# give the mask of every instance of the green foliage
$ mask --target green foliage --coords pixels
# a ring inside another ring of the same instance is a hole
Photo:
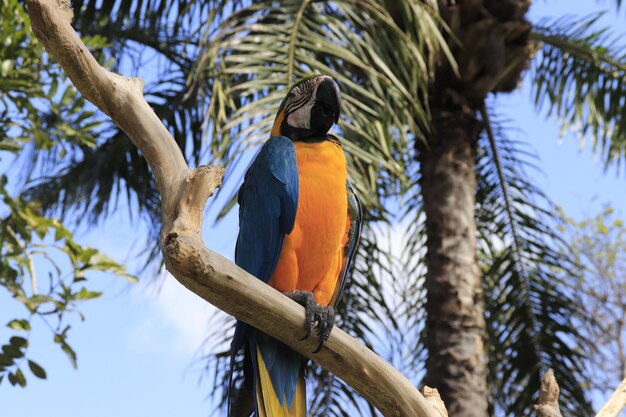
[[[0,291],[5,292],[12,298],[14,307],[22,306],[25,315],[9,321],[6,326],[13,334],[0,350],[0,382],[7,381],[13,385],[25,387],[27,382],[26,365],[34,377],[45,379],[47,375],[43,367],[28,356],[29,340],[33,320],[42,320],[52,333],[54,342],[69,356],[72,366],[76,367],[76,354],[68,342],[70,326],[66,322],[69,314],[81,314],[76,310],[80,302],[100,297],[101,293],[89,290],[86,276],[93,271],[103,271],[115,274],[134,282],[136,278],[126,272],[125,268],[94,249],[80,245],[73,239],[72,234],[58,219],[43,215],[39,201],[11,194],[6,175],[0,177]],[[51,61],[31,34],[29,18],[21,4],[16,0],[0,0],[0,158],[12,159],[17,157],[27,162],[24,179],[28,178],[33,169],[57,158],[63,158],[73,149],[88,149],[96,144],[96,137],[102,122],[68,82],[59,65]],[[87,42],[96,53],[107,44],[103,37],[90,37]]]
[[[479,142],[477,209],[477,222],[480,250],[479,259],[484,273],[485,304],[488,338],[490,399],[496,415],[532,415],[543,373],[548,369],[553,369],[561,389],[561,408],[571,415],[592,415],[593,411],[585,393],[589,378],[583,365],[584,359],[592,350],[592,339],[574,323],[587,319],[577,293],[568,289],[566,283],[568,277],[576,276],[579,266],[576,258],[568,249],[568,244],[555,227],[561,222],[557,210],[545,194],[530,181],[526,168],[533,165],[533,156],[519,143],[508,138],[508,130],[500,119],[490,120],[488,112],[483,110],[483,120],[487,127]]]
[[[145,92],[147,101],[171,132],[191,164],[199,164],[202,153],[204,111],[207,103],[188,87],[187,82],[201,38],[198,25],[205,20],[208,13],[208,1],[159,0],[155,1],[117,0],[102,2],[94,0],[71,1],[75,12],[74,26],[85,39],[107,39],[106,44],[96,47],[97,57],[102,64],[127,75],[141,75],[145,82]],[[97,114],[100,126],[95,147],[79,146],[73,143],[65,143],[65,153],[53,155],[47,153],[26,192],[27,197],[41,201],[43,210],[66,217],[78,214],[81,221],[95,223],[110,214],[117,208],[116,199],[123,192],[132,203],[136,203],[140,218],[147,220],[151,232],[149,240],[156,243],[160,228],[160,198],[147,164],[139,152],[122,131],[103,115]],[[154,260],[158,253],[158,245],[151,244],[149,258]],[[145,68],[146,59],[155,64]],[[88,42],[87,45],[93,53],[94,44]]]
[[[343,0],[334,2],[290,1],[271,3],[261,1],[243,2],[233,14],[217,13],[216,20],[206,23],[207,47],[199,57],[192,85],[211,97],[211,104],[206,113],[209,123],[210,148],[214,158],[230,162],[239,160],[243,150],[259,144],[268,137],[276,112],[286,90],[296,80],[312,73],[326,73],[340,82],[343,97],[340,124],[342,140],[349,159],[353,181],[370,214],[378,218],[384,216],[381,198],[398,192],[398,184],[405,181],[405,169],[414,137],[422,139],[428,124],[428,112],[421,98],[427,97],[427,84],[433,69],[433,63],[441,53],[449,53],[440,31],[436,2],[410,1],[398,11],[399,17],[392,17],[389,11],[393,2]],[[226,1],[215,1],[216,10],[228,10]]]
[[[0,91],[0,151],[17,151],[29,142],[34,150],[65,154],[67,150],[64,144],[68,143],[76,146],[95,146],[95,133],[100,123],[95,117],[93,111],[87,109],[85,101],[67,81],[59,65],[50,61],[40,45],[30,33],[30,21],[22,5],[16,0],[1,0],[0,15]],[[102,48],[105,44],[102,38],[92,38],[87,41],[93,49]]]
[[[535,102],[540,108],[545,107],[548,115],[553,115],[561,121],[563,133],[572,129],[579,137],[581,141],[590,140],[593,148],[607,164],[619,166],[626,156],[626,119],[623,112],[626,89],[626,55],[617,35],[610,32],[607,28],[599,27],[598,20],[603,15],[597,14],[583,18],[565,17],[554,20],[540,22],[534,29],[534,38],[544,44],[538,58],[533,61],[533,82]]]
[[[79,245],[58,219],[42,216],[37,203],[10,196],[6,189],[7,179],[4,175],[0,179],[0,212],[9,213],[0,219],[0,290],[8,292],[14,302],[24,307],[25,317],[12,320],[5,325],[15,333],[3,347],[0,356],[0,383],[6,375],[10,384],[25,387],[26,377],[22,370],[26,362],[32,374],[39,378],[46,379],[46,372],[38,363],[27,357],[32,320],[41,319],[53,333],[53,339],[68,356],[73,366],[76,367],[76,354],[68,342],[68,333],[70,326],[66,324],[67,314],[80,314],[76,309],[79,302],[99,297],[101,293],[88,290],[86,276],[91,271],[104,271],[116,274],[134,282],[136,278],[126,273],[124,268],[95,249]],[[41,282],[42,272],[47,275],[47,281]]]
[[[563,221],[560,227],[570,243],[568,250],[581,267],[577,274],[567,275],[567,283],[571,289],[579,294],[582,300],[581,306],[587,319],[580,321],[580,326],[594,342],[594,350],[586,359],[587,371],[591,378],[591,388],[605,395],[611,394],[619,382],[626,374],[626,229],[623,218],[609,204],[595,215],[581,220],[576,220],[560,212]]]

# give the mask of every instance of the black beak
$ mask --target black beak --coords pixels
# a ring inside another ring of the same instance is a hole
[[[337,84],[332,78],[325,76],[323,81],[318,85],[315,100],[316,98],[316,103],[322,110],[323,116],[331,119],[333,123],[337,123],[340,115],[341,99],[339,88]]]

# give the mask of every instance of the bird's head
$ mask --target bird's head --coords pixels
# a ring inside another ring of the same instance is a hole
[[[331,127],[339,119],[341,100],[340,90],[333,78],[325,75],[316,75],[304,79],[296,83],[289,91],[282,103],[277,114],[272,131],[273,136],[283,135],[293,140],[312,141],[323,140]]]

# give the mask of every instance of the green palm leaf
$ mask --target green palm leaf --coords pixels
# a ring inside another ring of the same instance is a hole
[[[542,192],[530,182],[525,169],[529,164],[528,153],[517,143],[509,139],[504,128],[496,123],[494,130],[484,110],[483,115],[487,128],[479,144],[481,152],[478,162],[477,220],[479,229],[484,280],[487,322],[488,326],[489,382],[491,389],[491,402],[498,415],[528,415],[532,413],[531,405],[537,402],[541,375],[550,367],[554,370],[561,389],[561,406],[572,416],[592,415],[591,405],[585,394],[585,377],[582,361],[591,348],[591,341],[581,332],[576,324],[583,318],[577,294],[567,290],[563,280],[564,275],[575,275],[577,268],[574,258],[566,256],[565,243],[554,230],[559,219],[557,210]]]
[[[208,14],[211,1],[207,0],[114,0],[103,2],[96,0],[75,0],[71,3],[75,14],[74,23],[79,26],[83,32],[94,31],[101,35],[100,29],[103,24],[108,24],[118,29],[126,29],[141,28],[156,33],[166,31],[173,36],[185,33],[189,27],[188,23],[195,17]]]
[[[412,137],[422,137],[428,113],[417,97],[426,97],[426,88],[429,71],[428,62],[444,44],[436,24],[437,20],[422,2],[417,2],[409,13],[413,21],[422,20],[410,33],[402,31],[378,2],[339,1],[335,3],[286,1],[276,5],[257,1],[225,18],[220,24],[209,27],[209,45],[199,61],[194,84],[212,98],[206,115],[210,123],[209,135],[211,152],[216,159],[232,162],[245,147],[256,145],[267,138],[277,109],[286,90],[296,79],[312,73],[325,73],[334,77],[341,85],[343,98],[341,132],[350,161],[353,179],[366,206],[380,210],[379,196],[390,192],[404,177],[403,163]],[[383,182],[377,172],[390,174]]]
[[[532,37],[543,44],[540,54],[533,62],[532,75],[535,103],[540,108],[545,108],[548,115],[557,117],[561,122],[563,131],[572,130],[578,135],[581,141],[590,138],[593,149],[600,155],[607,165],[613,164],[618,167],[626,155],[626,119],[623,112],[626,89],[626,57],[616,35],[612,34],[605,28],[598,28],[598,23],[601,13],[583,18],[566,17],[542,22],[535,26]]]

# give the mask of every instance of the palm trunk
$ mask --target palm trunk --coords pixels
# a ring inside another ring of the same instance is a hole
[[[421,175],[420,182],[426,219],[427,248],[426,305],[426,331],[425,344],[428,351],[425,383],[439,390],[450,415],[456,417],[486,417],[488,413],[487,358],[485,347],[486,328],[485,324],[481,272],[478,265],[476,228],[474,219],[476,183],[475,169],[477,141],[481,126],[475,115],[489,93],[512,91],[517,85],[530,56],[528,37],[531,27],[524,17],[530,5],[530,0],[439,0],[441,16],[455,37],[449,44],[458,65],[457,72],[443,60],[436,66],[434,79],[430,89],[431,134],[425,145],[418,144]]]
[[[427,314],[425,343],[429,353],[426,365],[427,371],[425,383],[438,389],[451,416],[458,417],[487,417],[487,358],[484,348],[485,326],[481,275],[477,260],[477,240],[474,213],[476,185],[475,171],[476,143],[479,131],[479,124],[475,118],[475,113],[466,106],[451,105],[452,107],[431,107],[433,133],[426,146],[419,150],[421,177],[420,181],[426,218],[427,243],[426,310]]]

